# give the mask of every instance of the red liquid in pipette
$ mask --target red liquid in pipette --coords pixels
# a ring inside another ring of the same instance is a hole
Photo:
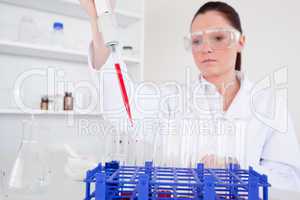
[[[128,97],[127,92],[126,90],[124,81],[120,66],[119,62],[114,64],[115,68],[115,69],[117,73],[118,78],[121,91],[124,105],[126,109],[129,119],[131,123],[131,126],[133,126],[132,116],[131,113]]]

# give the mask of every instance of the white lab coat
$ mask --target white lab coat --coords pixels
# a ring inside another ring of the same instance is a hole
[[[136,129],[143,133],[145,142],[127,152],[133,158],[134,151],[139,155],[143,155],[140,161],[152,159],[159,165],[184,166],[194,166],[205,154],[213,154],[236,157],[243,167],[253,166],[258,172],[267,174],[273,188],[300,191],[300,159],[299,146],[290,115],[282,115],[270,122],[266,116],[274,111],[273,97],[274,93],[269,89],[264,89],[253,93],[255,85],[247,79],[243,73],[237,73],[241,86],[235,98],[227,111],[223,112],[222,97],[213,86],[202,77],[188,85],[183,85],[176,87],[171,83],[156,88],[152,83],[143,83],[147,85],[143,87],[126,78],[126,87],[129,92],[133,118],[137,121],[142,119],[147,121],[142,130]],[[128,122],[119,88],[118,82],[110,57],[102,70],[97,72],[93,67],[91,56],[93,52],[90,46],[89,57],[89,63],[93,80],[100,86],[102,110],[108,118],[113,120],[122,119]],[[220,131],[217,124],[235,134],[223,134],[216,136],[211,133]],[[127,75],[127,71],[124,63],[122,63],[123,74]],[[285,124],[278,126],[283,122],[287,123],[286,129],[281,129]],[[192,130],[204,134],[190,134]],[[280,105],[274,106],[281,111]],[[126,131],[124,127],[121,131]],[[166,96],[171,94],[174,96]],[[147,126],[152,128],[144,128]]]

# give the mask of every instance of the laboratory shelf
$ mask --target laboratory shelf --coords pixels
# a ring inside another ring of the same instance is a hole
[[[30,44],[19,42],[3,40],[0,40],[0,53],[15,55],[18,55],[36,57],[47,59],[52,59],[65,61],[74,62],[87,63],[87,53],[82,51],[78,51],[70,49],[57,47],[53,46],[40,45],[36,44]],[[123,56],[124,62],[129,66],[137,64],[141,63],[140,59],[133,57],[127,56]]]
[[[24,111],[16,109],[0,109],[0,115],[28,115],[45,116],[49,115],[58,116],[65,116],[69,115],[80,116],[102,116],[102,113],[97,112],[93,112],[89,113],[76,111],[48,111],[36,110],[32,110]]]
[[[146,162],[144,166],[120,166],[118,161],[107,162],[103,167],[101,163],[95,168],[87,171],[85,181],[85,200],[89,200],[93,199],[98,200],[156,200],[212,200],[239,199],[258,200],[262,197],[263,200],[268,200],[269,185],[267,175],[262,175],[257,172],[251,167],[248,169],[241,169],[239,165],[235,164],[231,164],[226,168],[205,168],[201,162],[194,168],[183,168],[155,167],[152,162]]]
[[[127,27],[132,24],[136,23],[142,19],[143,18],[142,15],[134,13],[134,12],[124,10],[120,9],[117,9],[115,10],[117,23],[119,24],[119,26],[124,28]]]
[[[61,48],[57,47],[53,47],[44,45],[30,44],[19,42],[1,40],[0,43],[0,52],[3,53],[15,55],[29,56],[49,59],[53,59],[66,61],[79,62],[87,62],[87,55],[83,52],[66,49]]]
[[[88,19],[88,17],[82,8],[80,7],[79,0],[58,0],[42,1],[42,2],[38,0],[0,0],[0,2],[8,3],[9,4],[23,7],[33,9],[49,12],[51,12],[67,16],[74,17],[82,19]],[[122,27],[126,27],[143,19],[143,16],[134,12],[129,11],[120,9],[116,9],[115,11],[118,24]]]

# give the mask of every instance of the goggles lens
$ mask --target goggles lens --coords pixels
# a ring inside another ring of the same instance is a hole
[[[185,38],[186,48],[188,49],[192,49],[192,51],[200,51],[204,43],[206,43],[214,50],[220,50],[228,48],[238,41],[240,34],[238,31],[234,30],[228,30],[221,29],[217,30],[208,30],[204,32],[197,32],[190,34],[190,36]]]

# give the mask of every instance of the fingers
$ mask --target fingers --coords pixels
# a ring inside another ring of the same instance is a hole
[[[209,167],[212,168],[216,167],[216,164],[217,160],[216,156],[212,155],[209,155],[208,159],[209,161]]]
[[[221,157],[211,154],[206,154],[201,160],[201,161],[207,169],[208,168],[223,168],[227,167],[230,163],[234,163],[232,164],[238,163],[237,160],[237,159],[230,157]]]
[[[201,161],[204,165],[206,168],[213,168],[217,166],[216,163],[217,165],[217,161],[216,156],[215,156],[211,154],[208,154],[204,156],[201,160]]]
[[[226,162],[224,157],[217,157],[217,168],[225,168],[226,166],[225,162],[226,164]]]
[[[111,7],[113,11],[114,11],[116,7],[116,2],[117,4],[116,0],[111,0]]]
[[[89,16],[93,18],[96,18],[97,16],[95,5],[95,4],[94,0],[79,0],[81,7],[85,10],[88,15]]]
[[[225,166],[229,166],[229,164],[238,164],[238,160],[236,158],[232,157],[230,157],[230,156],[226,158],[225,161]]]

